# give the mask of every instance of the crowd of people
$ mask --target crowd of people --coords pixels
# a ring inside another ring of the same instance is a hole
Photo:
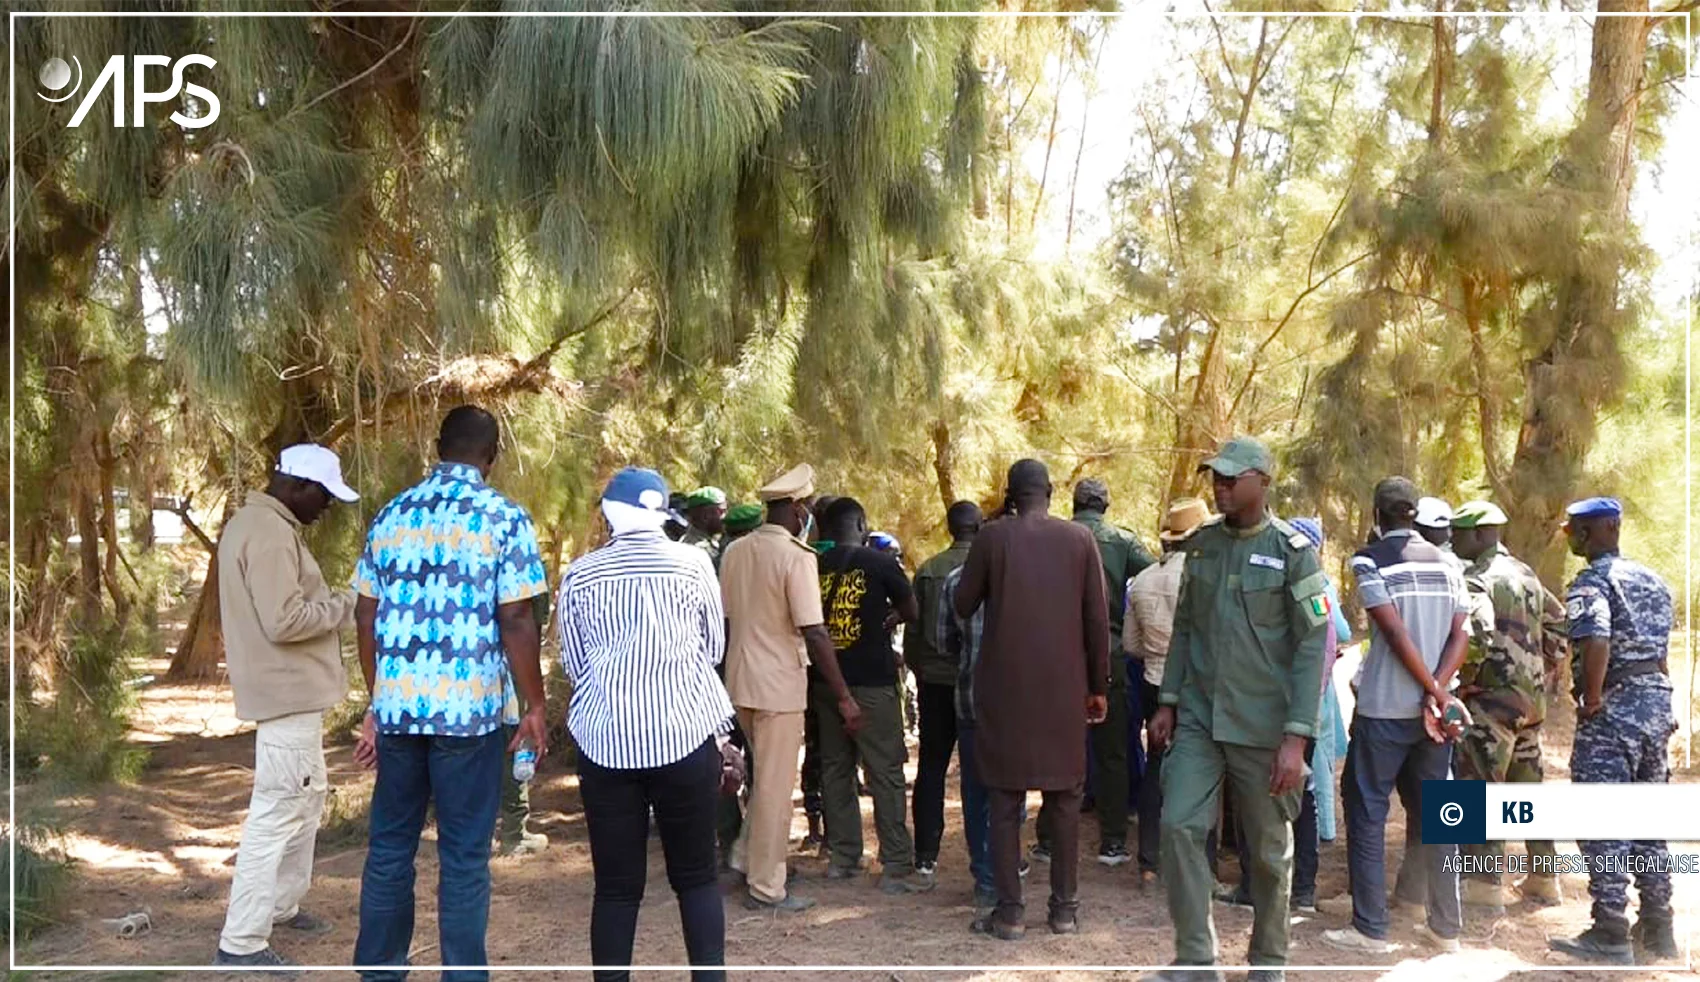
[[[949,764],[955,752],[977,934],[1014,942],[1027,931],[1022,882],[1033,860],[1049,867],[1048,929],[1077,932],[1081,812],[1096,815],[1100,864],[1134,866],[1130,886],[1164,893],[1176,935],[1173,979],[1210,978],[1219,957],[1212,903],[1251,906],[1253,980],[1282,977],[1293,909],[1315,910],[1319,843],[1336,839],[1335,764],[1339,759],[1350,890],[1323,942],[1355,953],[1385,953],[1394,910],[1419,916],[1418,933],[1438,951],[1457,950],[1465,916],[1498,917],[1514,902],[1561,903],[1558,877],[1534,874],[1516,885],[1486,873],[1460,878],[1455,847],[1423,843],[1412,819],[1395,885],[1388,889],[1383,844],[1393,795],[1416,817],[1423,780],[1541,781],[1540,727],[1567,653],[1579,721],[1570,766],[1576,782],[1665,782],[1673,720],[1666,654],[1674,615],[1668,586],[1618,550],[1622,505],[1597,497],[1568,508],[1568,545],[1587,564],[1559,601],[1501,540],[1508,515],[1488,500],[1452,507],[1394,476],[1373,488],[1374,532],[1348,566],[1370,631],[1351,688],[1349,728],[1335,663],[1353,632],[1321,561],[1322,522],[1271,513],[1272,454],[1254,438],[1228,439],[1204,463],[1213,499],[1183,498],[1166,507],[1153,557],[1136,534],[1109,521],[1110,490],[1091,477],[1072,487],[1072,519],[1052,518],[1052,479],[1037,459],[1016,462],[994,513],[962,500],[944,512],[951,545],[907,574],[896,538],[875,531],[855,498],[821,494],[808,464],[784,472],[736,507],[715,487],[676,496],[655,470],[624,468],[600,493],[607,540],[563,569],[554,604],[529,515],[486,483],[501,442],[495,417],[470,405],[445,416],[432,471],[377,512],[348,590],[330,588],[299,534],[335,501],[356,501],[331,450],[304,444],[284,451],[269,482],[228,522],[218,550],[220,601],[238,715],[257,722],[254,787],[215,963],[234,968],[290,965],[269,943],[274,929],[323,934],[330,921],[303,908],[325,788],[323,712],[347,696],[338,632],[353,626],[369,701],[354,757],[376,771],[354,959],[367,979],[403,978],[413,934],[415,857],[429,810],[437,826],[439,955],[448,979],[483,979],[493,837],[511,772],[520,784],[550,743],[541,656],[542,624],[549,618],[571,695],[567,712],[593,866],[592,960],[618,979],[630,963],[654,827],[696,978],[725,977],[724,877],[736,877],[744,907],[787,915],[812,908],[790,863],[798,783],[828,880],[857,880],[865,869],[861,796],[871,797],[880,890],[896,897],[937,887]],[[1628,878],[1604,863],[1589,875],[1593,926],[1552,946],[1582,959],[1623,964],[1675,955],[1668,875],[1637,874],[1638,920],[1628,922]],[[1658,856],[1662,842],[1581,842],[1592,857]],[[1241,862],[1237,884],[1220,883],[1217,848],[1231,843]],[[905,779],[908,715],[919,729],[914,788]],[[1031,851],[1022,848],[1029,792],[1041,793]]]

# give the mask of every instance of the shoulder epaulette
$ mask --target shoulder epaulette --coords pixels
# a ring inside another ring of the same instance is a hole
[[[1276,531],[1285,537],[1288,544],[1293,548],[1301,551],[1307,548],[1314,548],[1314,545],[1309,538],[1279,517],[1272,517],[1271,524]]]

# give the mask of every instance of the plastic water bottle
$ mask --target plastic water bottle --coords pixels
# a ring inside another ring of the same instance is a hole
[[[513,769],[513,775],[516,782],[527,783],[532,780],[535,775],[538,755],[528,742],[524,742],[514,754]]]

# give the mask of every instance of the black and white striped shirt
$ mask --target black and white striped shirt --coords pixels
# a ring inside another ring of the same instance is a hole
[[[564,575],[557,602],[557,623],[564,670],[573,685],[566,724],[580,751],[602,767],[620,769],[659,767],[681,760],[728,726],[734,711],[714,667],[724,658],[724,623],[718,583],[705,551],[676,543],[657,531],[624,534],[572,563]]]

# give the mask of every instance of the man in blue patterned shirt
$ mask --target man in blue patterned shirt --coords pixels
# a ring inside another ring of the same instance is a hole
[[[369,849],[363,870],[355,964],[390,968],[361,973],[367,980],[404,978],[414,921],[414,860],[429,804],[434,809],[438,831],[440,960],[446,966],[483,966],[490,893],[489,860],[506,752],[528,741],[541,757],[547,746],[543,683],[539,663],[540,633],[533,600],[548,590],[534,528],[526,511],[483,483],[496,458],[500,433],[495,418],[478,407],[460,406],[445,416],[438,440],[439,462],[423,481],[397,495],[376,517],[354,575],[357,635],[361,665],[372,700],[356,750],[357,761],[378,768],[370,811]],[[483,982],[487,971],[463,969],[443,973],[448,982]],[[515,680],[527,711],[521,717],[514,692]],[[503,725],[518,727],[511,743],[504,738]]]
[[[1569,506],[1565,528],[1571,552],[1589,561],[1567,590],[1568,633],[1572,643],[1573,691],[1579,702],[1571,764],[1572,780],[1577,783],[1668,783],[1670,738],[1676,730],[1667,660],[1675,613],[1670,589],[1655,573],[1618,553],[1622,505],[1613,498],[1591,498]],[[1549,941],[1552,948],[1589,961],[1626,964],[1678,957],[1674,933],[1666,841],[1591,840],[1577,843],[1589,859],[1593,925],[1578,937]],[[1639,899],[1639,916],[1632,930],[1627,915],[1630,870],[1640,868],[1633,875]]]

